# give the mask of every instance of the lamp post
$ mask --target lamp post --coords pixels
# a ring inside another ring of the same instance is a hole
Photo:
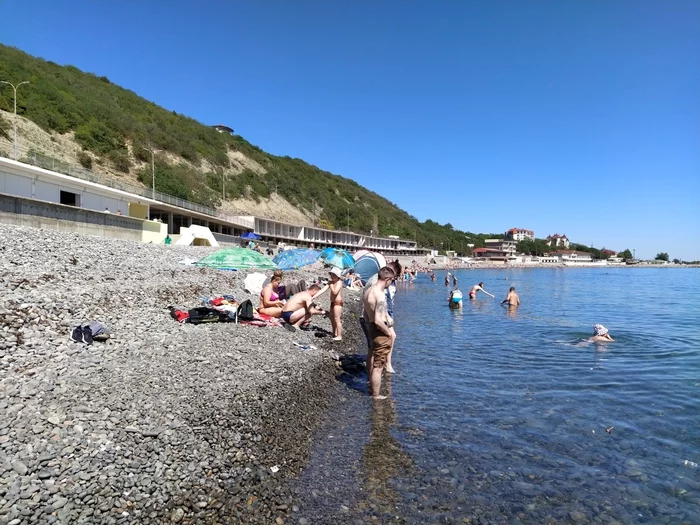
[[[17,159],[17,90],[21,85],[31,83],[28,81],[23,81],[16,85],[6,81],[0,81],[0,83],[9,85],[13,88],[14,94],[14,115],[13,122],[14,132],[13,155],[15,162]]]
[[[155,200],[155,177],[154,160],[155,150],[149,148],[143,147],[142,148],[143,150],[148,151],[151,153],[151,157],[152,163],[151,161],[152,169],[152,199]]]
[[[633,259],[636,260],[636,249],[633,248]]]

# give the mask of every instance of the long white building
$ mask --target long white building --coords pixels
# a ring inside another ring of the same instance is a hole
[[[146,237],[152,242],[162,242],[166,235],[178,236],[181,228],[196,225],[208,227],[220,242],[238,243],[240,235],[247,231],[254,231],[266,241],[273,243],[284,242],[288,245],[307,246],[312,242],[318,247],[337,247],[349,250],[366,249],[382,252],[388,255],[407,255],[422,254],[424,250],[419,250],[415,241],[402,239],[367,235],[293,224],[252,216],[227,216],[213,209],[143,188],[120,189],[88,180],[95,177],[89,171],[77,169],[69,175],[0,157],[0,195],[25,199],[34,203],[13,213],[40,213],[45,217],[52,214],[67,221],[87,221],[85,213],[79,214],[76,210],[85,210],[93,212],[89,222],[95,223],[95,212],[114,214],[111,223],[127,224],[132,229],[138,225],[138,221],[147,222],[141,227],[153,233]],[[154,227],[153,221],[164,224],[163,228]],[[54,204],[41,209],[41,202]],[[5,214],[14,212],[4,209]],[[126,219],[116,219],[119,215]]]

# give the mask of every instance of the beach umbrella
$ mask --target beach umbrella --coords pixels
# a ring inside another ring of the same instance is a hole
[[[262,270],[269,269],[277,269],[277,265],[264,255],[256,251],[244,248],[236,247],[219,250],[205,257],[196,263],[196,266],[220,269],[248,269],[253,268]]]
[[[342,269],[349,268],[353,268],[355,264],[353,257],[349,253],[342,249],[326,248],[320,252],[320,254],[318,258],[328,265]]]
[[[320,251],[311,249],[307,249],[290,249],[280,252],[273,258],[273,262],[282,270],[292,270],[301,268],[313,264],[319,259]]]
[[[261,240],[262,238],[261,236],[253,232],[247,232],[241,235],[242,240],[243,239],[252,240]]]
[[[353,256],[355,263],[354,269],[355,273],[359,275],[363,285],[374,275],[378,273],[379,269],[387,265],[386,260],[382,254],[365,250],[358,250]]]

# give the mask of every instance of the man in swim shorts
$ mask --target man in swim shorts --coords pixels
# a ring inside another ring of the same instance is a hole
[[[481,282],[476,285],[473,286],[469,293],[469,298],[473,300],[474,299],[476,299],[476,293],[477,291],[481,291],[487,295],[488,295],[493,298],[495,296],[487,292],[483,289],[483,282]]]
[[[284,327],[297,327],[304,323],[308,323],[313,315],[326,315],[325,311],[314,304],[314,300],[328,289],[328,285],[322,288],[317,284],[313,283],[307,290],[296,293],[286,302],[281,313],[282,319],[287,323]]]
[[[508,292],[507,297],[500,303],[503,304],[508,303],[509,307],[516,307],[520,305],[519,297],[515,291],[515,287],[510,287],[509,294]]]
[[[366,290],[363,296],[364,315],[368,325],[369,337],[372,343],[371,352],[372,356],[370,368],[368,372],[370,381],[370,395],[375,399],[385,399],[380,394],[382,373],[387,364],[387,359],[392,349],[396,336],[392,328],[393,322],[388,314],[385,292],[395,278],[395,272],[387,266],[379,270],[377,282]]]
[[[342,340],[342,327],[341,316],[343,304],[341,293],[343,286],[343,282],[341,279],[341,271],[337,268],[332,268],[329,273],[331,280],[329,287],[330,289],[330,319],[332,327],[333,336],[333,340],[338,341]]]

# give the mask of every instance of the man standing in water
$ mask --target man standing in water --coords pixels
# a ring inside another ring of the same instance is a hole
[[[515,291],[515,287],[510,287],[509,294],[508,292],[507,297],[500,303],[503,304],[508,303],[509,307],[516,307],[520,305],[519,297]]]
[[[363,297],[364,316],[368,324],[369,337],[372,343],[371,354],[371,360],[367,361],[370,384],[370,395],[375,399],[386,399],[380,393],[382,373],[387,364],[387,359],[395,341],[395,334],[391,326],[393,322],[388,314],[385,292],[392,282],[395,276],[394,271],[387,266],[379,270],[377,282],[366,290]]]
[[[488,295],[493,298],[495,297],[495,296],[487,292],[483,289],[483,282],[481,282],[476,285],[473,286],[469,293],[469,298],[472,299],[476,299],[476,293],[477,291],[481,291],[487,295]]]

